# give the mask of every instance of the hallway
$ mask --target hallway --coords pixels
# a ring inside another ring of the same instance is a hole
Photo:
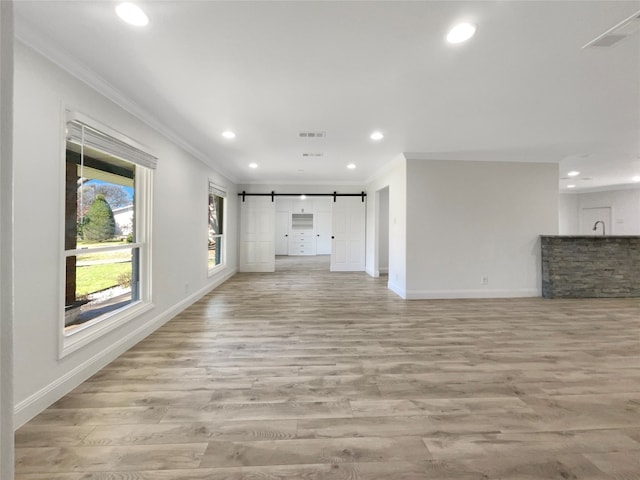
[[[17,480],[131,480],[352,479],[356,480],[603,479],[640,479],[640,302],[636,299],[548,300],[539,299],[404,301],[386,288],[386,277],[375,279],[363,273],[328,273],[328,257],[277,257],[276,273],[236,275],[18,430],[16,437]]]

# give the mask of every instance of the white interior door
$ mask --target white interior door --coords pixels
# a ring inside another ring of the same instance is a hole
[[[244,202],[240,201],[241,209],[240,252],[240,272],[275,272],[275,204],[270,197],[246,197]]]
[[[611,207],[599,207],[595,208],[581,208],[580,227],[580,235],[603,235],[603,228],[601,224],[598,225],[596,231],[593,230],[594,224],[598,221],[602,221],[605,223],[606,233],[608,235],[613,233],[611,218]]]
[[[361,197],[337,197],[337,201],[332,204],[332,243],[330,271],[365,271],[365,221],[366,209]]]
[[[288,241],[290,218],[291,215],[289,211],[276,211],[276,219],[275,242],[275,255],[288,255]]]

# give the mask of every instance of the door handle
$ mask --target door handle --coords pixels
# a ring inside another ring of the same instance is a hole
[[[317,238],[318,237],[321,235],[317,234]]]
[[[288,234],[285,234],[285,237],[288,237]]]
[[[335,239],[335,236],[331,236],[332,239]]]

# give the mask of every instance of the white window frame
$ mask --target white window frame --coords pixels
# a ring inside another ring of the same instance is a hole
[[[67,356],[153,308],[151,281],[151,236],[153,169],[125,158],[116,157],[136,165],[136,173],[134,177],[134,189],[136,197],[135,208],[136,243],[126,244],[126,248],[139,248],[139,299],[121,308],[97,317],[70,332],[65,332],[65,303],[66,257],[89,252],[83,249],[69,250],[62,249],[59,278],[62,279],[59,294],[60,301],[58,330],[59,342],[59,359]],[[116,139],[141,151],[148,152],[147,148],[126,136],[84,115],[66,110],[62,136],[61,179],[61,245],[65,246],[65,208],[66,170],[67,123],[71,121],[79,122]],[[108,247],[92,248],[91,252],[106,252],[123,247]]]
[[[222,234],[216,235],[214,236],[222,238],[221,263],[210,268],[208,262],[208,250],[207,253],[207,265],[208,277],[213,276],[221,270],[225,268],[226,264],[226,257],[227,247],[226,243],[227,239],[226,237],[227,225],[227,194],[226,189],[217,185],[213,180],[209,179],[208,183],[207,202],[207,209],[209,204],[209,196],[213,194],[219,197],[223,198],[223,215]],[[207,238],[208,240],[209,223],[207,218]]]

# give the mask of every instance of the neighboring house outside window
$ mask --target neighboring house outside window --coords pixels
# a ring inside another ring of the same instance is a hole
[[[122,237],[126,237],[133,234],[133,230],[134,208],[133,204],[122,207],[113,209],[114,218],[116,226],[116,235]]]

